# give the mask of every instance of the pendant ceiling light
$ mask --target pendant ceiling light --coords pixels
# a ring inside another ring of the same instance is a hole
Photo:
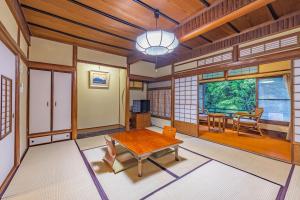
[[[140,51],[145,54],[148,55],[156,56],[165,54],[170,53],[178,46],[179,42],[174,33],[171,33],[157,28],[157,23],[159,16],[159,11],[155,11],[154,13],[156,20],[156,30],[152,31],[148,31],[137,37],[136,43],[136,47],[138,51]]]

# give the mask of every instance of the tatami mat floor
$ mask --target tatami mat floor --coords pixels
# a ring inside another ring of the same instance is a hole
[[[104,136],[99,136],[72,141],[62,142],[30,148],[13,179],[2,198],[6,200],[42,200],[87,199],[91,200],[96,199],[201,199],[208,200],[223,199],[280,200],[294,200],[299,199],[300,193],[299,187],[300,183],[300,168],[280,161],[274,160],[253,154],[177,133],[178,138],[185,140],[179,151],[180,161],[174,161],[174,155],[170,154],[160,158],[152,158],[145,161],[143,177],[139,178],[137,174],[137,167],[135,166],[115,175],[102,160],[105,150]],[[152,127],[148,129],[161,133],[161,128]]]

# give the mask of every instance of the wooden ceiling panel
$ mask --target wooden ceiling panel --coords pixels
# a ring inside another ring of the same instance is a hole
[[[269,12],[267,7],[265,6],[253,12],[239,18],[231,22],[231,24],[232,24],[241,31],[243,31],[250,28],[266,22],[272,20],[272,17]]]
[[[278,0],[271,4],[272,5],[274,10],[277,14],[279,17],[295,12],[300,10],[300,1],[298,0]]]
[[[202,35],[206,38],[212,41],[216,41],[222,38],[224,38],[236,33],[228,24],[225,24],[221,26]]]
[[[91,1],[89,0],[76,0],[79,2],[89,6],[95,8],[104,12],[132,23],[142,27],[148,30],[155,29],[156,25],[156,21],[154,16],[154,12],[146,8],[131,0],[108,0],[110,1],[96,0]],[[168,20],[162,17],[160,17],[158,23],[159,27],[163,28],[164,29],[168,29],[172,28],[177,24],[175,24]]]
[[[185,0],[158,0],[160,1],[154,0],[143,0],[141,1],[155,8],[161,10],[159,11],[165,14],[179,22],[183,21],[187,18],[195,14],[205,8],[203,4],[198,0],[189,0],[188,4]]]
[[[94,12],[79,6],[68,1],[46,0],[48,1],[38,0],[33,1],[31,0],[21,0],[21,3],[38,9],[52,13],[56,15],[76,21],[103,29],[109,32],[115,33],[119,35],[123,35],[130,38],[135,39],[137,34],[142,34],[143,30],[129,26]]]
[[[36,24],[42,26],[49,27],[47,28],[53,29],[70,34],[76,35],[85,38],[92,40],[98,41],[109,45],[113,45],[118,46],[124,48],[131,49],[131,50],[135,49],[134,44],[134,42],[115,37],[107,34],[104,34],[98,31],[91,29],[86,28],[79,25],[67,22],[57,18],[36,12],[31,10],[25,9],[23,7],[23,11],[25,16],[28,23]]]
[[[41,28],[30,25],[29,26],[29,27],[33,35],[37,37],[48,39],[52,40],[69,44],[76,45],[87,48],[95,49],[101,51],[113,54],[124,56],[128,56],[130,53],[130,51],[108,47],[107,46],[79,39],[55,32]]]
[[[208,42],[203,39],[199,37],[195,37],[197,38],[194,38],[183,43],[193,48],[195,48],[199,46],[204,45],[208,43],[210,42]]]

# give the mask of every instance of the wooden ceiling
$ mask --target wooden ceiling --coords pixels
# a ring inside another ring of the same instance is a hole
[[[205,9],[209,9],[211,5],[218,2],[214,0],[111,0],[25,0],[19,0],[19,2],[32,35],[35,36],[78,45],[124,56],[128,56],[138,53],[135,49],[135,40],[137,36],[145,31],[155,28],[154,10],[159,10],[161,14],[158,23],[159,27],[168,30],[174,30],[176,27]],[[300,10],[300,4],[298,0],[277,0],[261,8],[192,39],[180,44],[180,45],[172,55],[167,55],[168,58],[189,52],[206,44],[213,43],[224,38],[234,35],[264,23],[281,18],[281,17]],[[159,58],[164,60],[164,57]]]

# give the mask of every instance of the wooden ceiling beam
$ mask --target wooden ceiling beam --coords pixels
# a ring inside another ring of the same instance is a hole
[[[212,43],[212,41],[205,37],[201,35],[197,36],[203,40],[208,43]]]
[[[47,12],[33,7],[28,6],[24,4],[21,4],[21,7],[24,9],[26,9],[43,14],[49,16],[65,21],[70,23],[74,24],[90,29],[106,34],[111,36],[118,37],[118,38],[133,42],[135,42],[136,41],[130,38],[126,37],[113,33],[100,29],[96,27],[81,23],[81,22],[76,21],[59,16],[52,13]]]
[[[240,33],[240,30],[230,22],[227,23],[229,27],[237,33]]]
[[[271,4],[267,4],[267,7],[269,12],[272,17],[273,20],[277,20],[279,17],[276,12],[272,5]]]
[[[238,18],[254,11],[276,0],[246,0],[242,1],[238,0],[222,0],[199,13],[199,14],[181,25],[175,30],[181,42],[184,42],[216,28],[222,25],[232,21]]]
[[[18,0],[6,0],[6,2],[8,6],[15,18],[22,32],[27,43],[30,44],[30,37],[31,33],[29,28],[27,24],[23,13],[21,8],[20,7]]]
[[[210,6],[210,3],[205,0],[199,0],[203,6],[208,7]]]
[[[177,25],[179,24],[179,22],[169,16],[164,13],[160,12],[159,9],[154,8],[151,6],[147,4],[140,0],[132,0],[135,2],[148,9],[149,10],[151,10],[154,14],[154,12],[158,12],[160,16],[161,16],[172,22]]]
[[[61,31],[47,27],[37,24],[30,22],[28,22],[28,25],[41,28],[44,29],[54,32],[58,33],[74,38],[86,41],[91,42],[102,45],[114,48],[119,49],[130,51],[132,51],[132,49],[130,49],[114,45],[109,44],[94,40],[87,38],[86,38],[72,34]]]

